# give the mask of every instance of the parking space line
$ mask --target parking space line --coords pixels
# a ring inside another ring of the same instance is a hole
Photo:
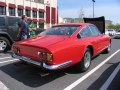
[[[18,61],[20,59],[11,59],[13,60],[9,60],[0,62],[0,64],[6,63],[9,62]]]
[[[77,86],[79,84],[91,75],[96,71],[107,62],[114,56],[119,52],[120,52],[120,49],[118,50],[111,55],[97,66],[86,74],[71,84],[64,89],[62,90],[70,90]]]
[[[5,58],[0,58],[0,60],[9,58],[13,58],[11,57],[3,57]]]
[[[0,90],[9,90],[4,84],[0,81]]]
[[[117,74],[120,69],[120,64],[119,64],[110,76],[100,89],[101,90],[107,90],[107,89]]]

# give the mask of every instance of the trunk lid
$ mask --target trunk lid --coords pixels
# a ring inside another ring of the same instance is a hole
[[[37,36],[32,38],[31,38],[27,40],[21,41],[20,40],[19,44],[24,45],[32,46],[43,47],[47,47],[47,46],[55,44],[63,41],[69,37],[67,36]]]

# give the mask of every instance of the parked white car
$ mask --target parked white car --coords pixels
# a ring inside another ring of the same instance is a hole
[[[117,32],[113,29],[105,29],[105,34],[110,36],[114,36],[116,33]]]
[[[120,38],[120,30],[119,30],[117,31],[116,32],[114,38]]]

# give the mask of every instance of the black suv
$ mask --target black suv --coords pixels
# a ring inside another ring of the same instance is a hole
[[[6,51],[10,49],[12,44],[13,44],[13,42],[17,41],[18,26],[18,22],[20,22],[20,18],[16,17],[2,16],[0,16],[0,52],[2,52]],[[37,33],[39,33],[44,30],[38,29],[37,28]]]

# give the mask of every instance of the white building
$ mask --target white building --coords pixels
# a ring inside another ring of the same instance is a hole
[[[40,27],[45,28],[45,29],[51,27],[53,25],[57,24],[58,22],[58,15],[57,11],[58,13],[57,6],[57,0],[0,0],[0,15],[4,15],[14,17],[21,17],[23,15],[27,15],[29,21],[30,18],[33,18],[34,22],[36,22],[39,27],[40,24]]]

